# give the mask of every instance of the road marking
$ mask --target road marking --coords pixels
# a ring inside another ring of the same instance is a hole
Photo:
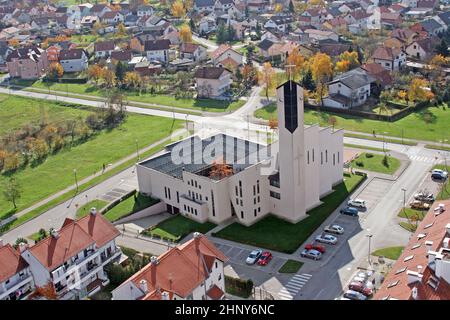
[[[306,280],[307,281],[303,280],[303,281],[295,279],[291,279],[290,282],[303,285],[304,284],[308,281]]]
[[[298,293],[302,288],[308,281],[312,276],[311,274],[298,274],[294,276],[279,290],[278,295],[282,300],[292,300]]]

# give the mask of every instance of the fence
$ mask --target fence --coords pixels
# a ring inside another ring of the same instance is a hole
[[[43,78],[42,80],[43,82],[54,83],[59,83],[78,84],[84,84],[88,82],[88,79],[86,78],[60,78],[56,80],[55,79]]]

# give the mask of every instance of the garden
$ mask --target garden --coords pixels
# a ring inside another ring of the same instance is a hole
[[[366,152],[361,154],[355,159],[351,161],[352,167],[369,171],[387,174],[394,174],[399,168],[401,163],[399,159],[393,157],[386,154],[375,154]]]

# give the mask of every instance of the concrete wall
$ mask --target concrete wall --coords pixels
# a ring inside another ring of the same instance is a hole
[[[166,204],[161,201],[149,207],[128,216],[113,223],[116,225],[125,223],[139,219],[150,216],[162,213],[166,211]]]

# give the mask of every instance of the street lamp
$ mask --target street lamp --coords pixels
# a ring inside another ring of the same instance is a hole
[[[387,132],[383,132],[383,152],[386,153],[386,150],[385,145],[385,143],[387,148],[386,135],[387,134],[389,133]]]
[[[369,243],[368,258],[368,262],[370,266],[372,266],[371,261],[371,239],[373,235],[371,234],[367,234],[366,236],[368,239]],[[369,232],[369,229],[368,230]]]
[[[140,159],[139,150],[138,145],[138,141],[136,138],[135,142],[136,146],[136,150],[138,162]]]
[[[76,193],[78,193],[79,189],[77,177],[77,170],[75,169],[73,169],[74,175],[76,186]]]
[[[403,191],[403,210],[404,214],[408,220],[409,222],[409,219],[406,213],[406,191],[408,191],[404,188],[400,189]]]

